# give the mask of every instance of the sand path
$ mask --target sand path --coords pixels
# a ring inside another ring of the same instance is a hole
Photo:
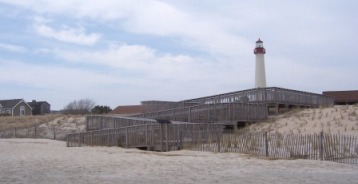
[[[40,139],[0,139],[0,183],[38,183],[42,184],[53,183],[74,183],[78,184],[85,183],[165,183],[250,183],[320,183],[358,183],[358,166],[342,164],[332,162],[307,160],[267,160],[234,153],[217,153],[186,151],[178,151],[167,153],[148,152],[134,149],[124,149],[116,147],[92,147],[66,148],[64,142]]]

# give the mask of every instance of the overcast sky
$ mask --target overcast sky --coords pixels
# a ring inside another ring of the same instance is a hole
[[[165,1],[101,0],[62,0],[58,1],[40,0],[0,0],[0,99],[23,98],[29,102],[33,99],[49,102],[54,110],[59,110],[72,100],[87,98],[93,99],[98,105],[107,105],[113,108],[119,105],[139,104],[144,100],[164,100],[175,101],[253,88],[254,84],[255,58],[253,51],[258,37],[263,40],[266,51],[265,59],[267,87],[280,87],[318,93],[329,90],[358,90],[358,84],[357,37],[358,25],[357,11],[358,1],[346,0],[302,0],[273,1],[259,0],[169,0]]]

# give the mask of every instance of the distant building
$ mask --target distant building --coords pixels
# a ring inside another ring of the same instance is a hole
[[[126,106],[119,106],[115,108],[115,109],[108,113],[109,114],[113,114],[126,115],[130,115],[139,114],[143,112],[143,106],[141,105],[128,105]]]
[[[32,100],[32,102],[28,102],[29,106],[30,105],[32,109],[32,114],[35,115],[42,115],[51,113],[51,106],[48,102],[44,101],[40,101]]]
[[[2,115],[17,116],[21,116],[32,115],[32,109],[30,105],[23,99],[13,99],[9,100],[0,100],[0,114]]]
[[[323,92],[323,95],[328,96],[334,98],[334,103],[337,105],[354,104],[358,103],[358,90],[350,90],[348,91],[327,91]]]

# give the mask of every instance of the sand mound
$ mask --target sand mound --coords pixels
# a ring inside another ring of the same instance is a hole
[[[259,122],[248,127],[247,126],[247,130],[251,132],[260,132],[264,131],[271,132],[276,132],[286,134],[311,134],[318,133],[322,131],[326,133],[338,134],[351,135],[358,135],[358,106],[354,105],[348,105],[346,106],[336,106],[328,108],[305,109],[301,110],[295,110],[279,116],[275,116],[269,117],[269,119],[265,121]]]

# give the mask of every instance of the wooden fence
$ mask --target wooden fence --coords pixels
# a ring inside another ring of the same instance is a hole
[[[152,124],[131,126],[113,129],[107,129],[67,135],[67,147],[84,146],[118,146],[128,148],[140,148],[157,151],[168,151],[184,149],[203,151],[220,152],[232,152],[243,153],[266,157],[294,159],[296,158],[333,161],[343,163],[354,164],[358,164],[358,138],[353,136],[324,134],[300,135],[294,135],[292,134],[286,135],[275,133],[271,134],[266,132],[260,133],[247,133],[241,134],[228,131],[223,131],[222,125],[218,124],[190,124],[186,123],[178,124]]]
[[[57,140],[66,140],[66,135],[70,133],[74,133],[75,131],[76,130],[71,130],[61,129],[57,127],[46,127],[32,126],[34,127],[20,128],[16,128],[0,131],[0,138],[43,138]]]
[[[289,159],[296,158],[333,161],[336,162],[352,164],[358,164],[358,137],[345,135],[319,134],[297,135],[290,134],[286,135],[276,133],[270,134],[264,132],[260,133],[246,133],[242,134],[232,133],[224,133],[219,142],[208,141],[212,143],[207,143],[199,142],[199,144],[195,144],[187,148],[194,150],[202,151],[225,152],[230,152],[245,153],[260,156],[276,158],[285,158]],[[209,139],[214,140],[218,140],[216,135]],[[196,132],[197,136],[200,137],[200,132]]]
[[[156,151],[166,151],[179,150],[190,145],[203,141],[199,139],[194,132],[201,132],[201,135],[207,135],[200,138],[209,141],[209,137],[215,135],[222,133],[222,125],[218,124],[187,124],[189,123],[181,124],[164,124],[156,123],[154,124],[138,125],[119,128],[98,130],[81,133],[67,134],[67,147],[90,146],[118,146],[128,148],[141,148]]]

